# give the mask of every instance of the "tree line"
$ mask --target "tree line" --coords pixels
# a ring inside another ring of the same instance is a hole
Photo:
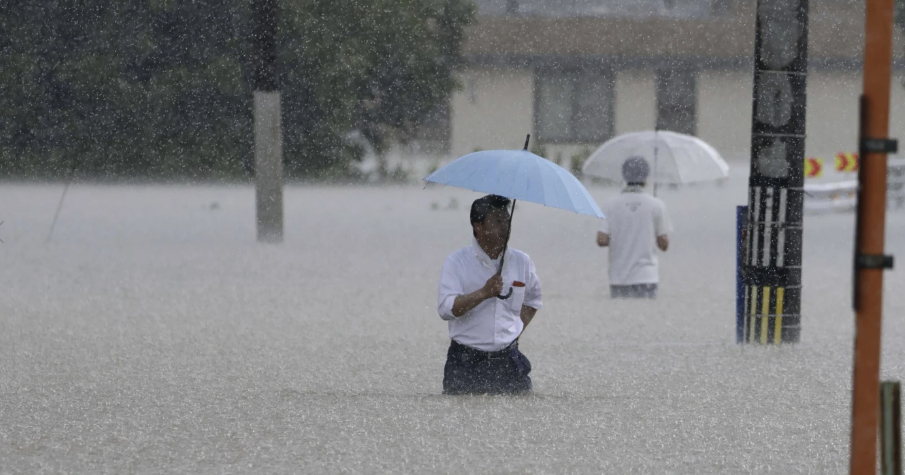
[[[0,178],[54,179],[66,176],[74,165],[82,175],[104,179],[239,179],[253,175],[253,151],[251,5],[249,0],[0,0]],[[469,0],[279,0],[277,42],[286,178],[325,178],[342,176],[363,153],[361,141],[349,140],[350,132],[365,138],[377,151],[411,139],[420,120],[445,103],[456,85],[452,72],[463,62],[461,51],[465,26],[474,20],[475,7]]]

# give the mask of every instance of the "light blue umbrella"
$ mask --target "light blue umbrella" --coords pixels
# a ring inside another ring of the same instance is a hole
[[[593,216],[604,219],[604,214],[585,188],[575,176],[555,163],[527,151],[528,139],[523,150],[495,150],[475,152],[461,157],[424,178],[427,182],[459,187],[475,191],[499,195],[513,200],[513,214],[516,199]],[[504,260],[501,256],[499,274],[502,270]],[[504,245],[502,257],[504,256],[508,242]],[[510,213],[510,226],[512,217]]]
[[[503,196],[515,200],[527,201],[583,214],[604,218],[602,211],[579,180],[567,170],[544,158],[524,150],[492,150],[471,153],[461,157],[426,177],[425,181]]]

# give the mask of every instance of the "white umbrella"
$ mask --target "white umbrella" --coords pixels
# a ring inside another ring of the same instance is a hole
[[[606,142],[590,155],[582,169],[583,174],[618,182],[622,181],[622,164],[628,157],[639,156],[647,160],[652,169],[649,181],[658,184],[683,184],[717,180],[728,176],[729,166],[713,147],[696,137],[668,131],[643,131],[620,135]]]

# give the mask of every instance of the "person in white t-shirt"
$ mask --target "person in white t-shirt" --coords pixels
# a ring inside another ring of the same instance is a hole
[[[607,202],[603,208],[604,216],[597,237],[598,247],[609,247],[609,279],[612,298],[655,298],[659,280],[659,267],[656,250],[667,251],[669,244],[668,236],[672,229],[664,203],[659,199],[643,192],[650,171],[649,166],[642,157],[630,157],[623,162],[622,173],[627,186],[619,195]]]

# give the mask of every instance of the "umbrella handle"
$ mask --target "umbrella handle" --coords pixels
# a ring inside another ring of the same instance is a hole
[[[513,287],[510,287],[510,288],[507,294],[505,295],[498,295],[496,296],[498,299],[505,300],[511,297],[511,296],[513,292]]]
[[[653,196],[656,197],[657,195],[658,181],[657,168],[658,162],[657,164],[658,154],[658,147],[655,142],[654,152],[654,156],[653,179]],[[660,128],[655,128],[655,141],[658,132]]]
[[[512,209],[509,220],[509,232],[500,257],[500,265],[498,273],[500,276],[502,273],[505,255],[508,245],[508,239],[511,234],[511,229],[512,217],[514,214],[515,204],[516,200],[513,200]],[[513,292],[512,285],[506,295],[498,295],[497,298],[503,300],[510,298]],[[526,148],[527,146],[527,138],[526,140]],[[530,138],[530,134],[528,137]]]

